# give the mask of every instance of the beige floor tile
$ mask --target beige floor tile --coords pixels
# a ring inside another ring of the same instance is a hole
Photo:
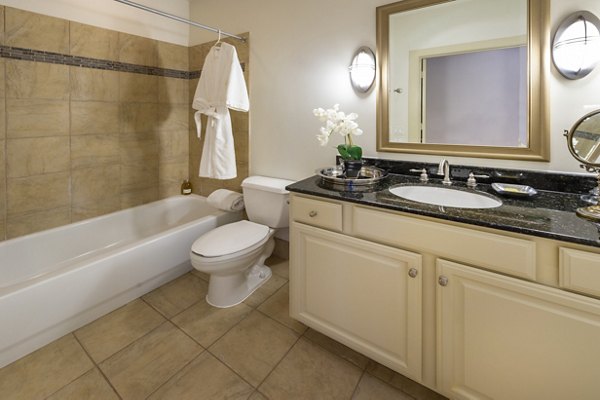
[[[76,336],[92,358],[99,363],[125,347],[157,327],[166,320],[151,307],[139,299],[137,299],[132,302],[89,324],[74,332]]]
[[[93,368],[93,364],[72,334],[68,334],[52,343],[5,367],[0,370],[0,397],[8,399],[43,399],[50,395]]]
[[[294,332],[258,312],[253,312],[245,319],[209,348],[210,352],[230,367],[251,384],[256,387],[261,383],[297,340],[298,335]]]
[[[208,399],[212,400],[221,399],[233,400],[238,399],[247,399],[254,389],[237,375],[208,352],[204,352],[172,378],[149,398],[156,400],[195,400]]]
[[[312,329],[308,329],[303,336],[316,344],[317,344],[329,351],[348,361],[362,369],[365,369],[370,360],[369,358],[336,341],[335,340]]]
[[[100,364],[102,370],[123,399],[144,399],[174,375],[201,352],[202,348],[168,321],[164,324]]]
[[[259,306],[258,310],[283,324],[301,334],[308,328],[305,325],[289,316],[289,285],[285,283],[278,291]]]
[[[205,301],[200,301],[189,308],[172,319],[171,321],[179,327],[203,346],[208,347],[211,345],[251,312],[252,308],[244,304],[240,304],[234,307],[226,308],[217,308],[210,305]]]
[[[193,271],[192,269],[192,274],[196,275],[198,277],[207,282],[209,281],[210,275],[208,274],[194,269]]]
[[[366,370],[367,372],[392,386],[405,392],[418,400],[444,400],[446,398],[422,385],[378,363],[370,360]]]
[[[250,400],[268,400],[265,396],[258,391],[256,391],[247,399]]]
[[[271,399],[349,399],[354,391],[362,373],[360,369],[305,339],[300,339],[260,387],[259,390]]]
[[[195,303],[204,299],[206,295],[208,286],[207,283],[191,273],[188,273],[157,289],[143,296],[143,299],[166,317],[171,318]]]
[[[413,397],[399,390],[368,374],[364,374],[351,400],[414,400]]]
[[[94,368],[87,373],[63,388],[48,398],[47,400],[114,400],[118,400],[119,398],[112,388],[102,375],[98,369]]]
[[[276,256],[272,256],[266,261],[266,265],[270,267],[273,273],[282,277],[289,280],[289,260],[283,259]]]
[[[274,274],[272,274],[271,278],[262,286],[257,290],[248,298],[243,302],[246,304],[254,308],[258,307],[260,305],[286,283],[288,279],[286,279]]]

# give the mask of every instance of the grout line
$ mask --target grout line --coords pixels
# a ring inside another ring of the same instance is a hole
[[[90,360],[91,360],[94,366],[100,373],[104,379],[115,393],[119,399],[123,399],[122,398],[112,383],[102,370],[99,365],[91,356],[85,347],[78,338],[73,331],[72,334],[75,339],[86,354]],[[67,386],[66,384],[63,388]]]
[[[366,373],[365,369],[364,371],[363,369],[361,375],[359,378],[351,395],[350,396],[350,400],[354,398],[358,393],[357,392],[361,382]]]
[[[274,366],[271,370],[261,382],[256,386],[257,391],[259,387],[268,379],[281,363],[288,355],[291,351],[298,343],[302,338],[301,334],[281,358]]]

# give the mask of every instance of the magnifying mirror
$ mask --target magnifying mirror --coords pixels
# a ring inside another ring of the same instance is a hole
[[[600,205],[598,205],[600,190],[600,110],[597,110],[585,115],[576,122],[567,134],[567,142],[569,150],[573,157],[582,163],[582,167],[588,171],[596,173],[598,181],[598,187],[592,190],[589,195],[582,196],[582,200],[594,205],[577,209],[577,214],[582,217],[598,222],[600,222]]]

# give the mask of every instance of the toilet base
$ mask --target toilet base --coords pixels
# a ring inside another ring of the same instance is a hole
[[[225,308],[232,307],[241,303],[271,278],[272,274],[271,269],[264,265],[255,265],[246,271],[239,274],[224,276],[211,275],[210,278],[208,293],[206,297],[207,303],[218,308]]]

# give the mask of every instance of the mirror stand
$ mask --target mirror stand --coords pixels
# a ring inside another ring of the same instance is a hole
[[[595,205],[599,203],[600,197],[600,168],[592,167],[587,167],[584,165],[580,166],[587,171],[596,174],[596,180],[597,186],[589,191],[587,194],[582,194],[580,198],[587,203]]]

